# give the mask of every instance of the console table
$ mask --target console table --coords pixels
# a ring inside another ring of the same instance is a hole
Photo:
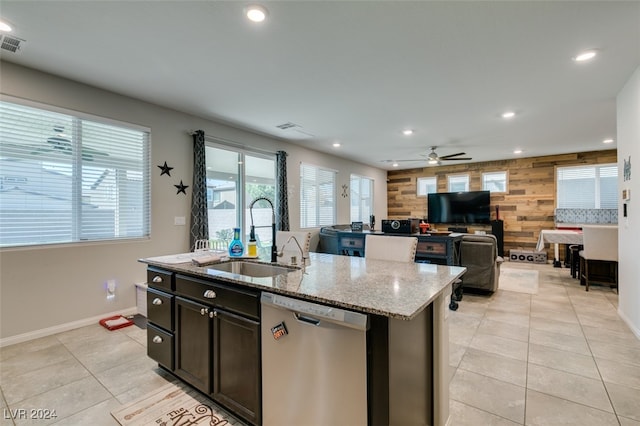
[[[384,233],[376,231],[369,231],[355,232],[348,230],[339,230],[334,232],[337,240],[337,253],[332,253],[335,254],[363,257],[366,249],[365,244],[366,234],[389,236],[418,237],[418,241],[415,260],[417,262],[456,266],[460,264],[459,248],[462,238],[462,234],[456,233],[452,233],[448,235],[438,234],[398,234]]]

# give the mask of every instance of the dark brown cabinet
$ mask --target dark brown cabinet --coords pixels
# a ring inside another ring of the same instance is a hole
[[[208,395],[216,402],[253,424],[261,425],[261,389],[260,314],[259,291],[230,285],[214,281],[148,268],[149,288],[147,293],[149,326],[148,331],[148,355],[183,380]]]
[[[260,322],[221,310],[216,309],[214,313],[213,376],[213,390],[212,395],[215,400],[230,408],[255,424],[261,424],[261,403],[260,334]]]
[[[170,272],[161,270],[156,268],[148,268],[147,273],[148,283],[149,287],[147,291],[147,317],[148,321],[147,334],[147,350],[148,356],[170,371],[174,370],[174,317],[173,312],[174,306],[173,302],[174,296],[170,292],[174,284],[174,274]]]
[[[193,386],[205,393],[210,393],[211,381],[211,351],[212,321],[209,317],[210,307],[178,296],[175,301],[176,322],[175,345],[175,374]]]

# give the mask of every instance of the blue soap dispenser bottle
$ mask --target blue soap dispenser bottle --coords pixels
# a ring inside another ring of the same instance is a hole
[[[229,246],[228,251],[230,257],[239,257],[243,255],[244,249],[243,245],[240,239],[240,228],[234,228],[234,236]]]

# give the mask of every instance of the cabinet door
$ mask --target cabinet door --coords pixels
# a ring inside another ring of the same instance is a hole
[[[260,325],[258,321],[254,321],[216,308],[214,312],[213,377],[213,389],[212,398],[256,425],[261,423],[261,362],[259,346],[260,332]]]
[[[212,322],[209,316],[210,308],[205,305],[187,300],[176,296],[175,303],[175,374],[205,393],[210,393],[211,373],[211,348]]]

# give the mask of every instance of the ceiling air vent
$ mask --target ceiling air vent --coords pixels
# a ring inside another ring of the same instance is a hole
[[[20,39],[15,37],[5,35],[1,35],[0,42],[0,49],[6,50],[15,53],[20,49],[21,45],[25,40]]]
[[[294,123],[290,122],[288,122],[275,126],[278,128],[282,130],[287,130],[296,127],[300,127],[300,126]]]

